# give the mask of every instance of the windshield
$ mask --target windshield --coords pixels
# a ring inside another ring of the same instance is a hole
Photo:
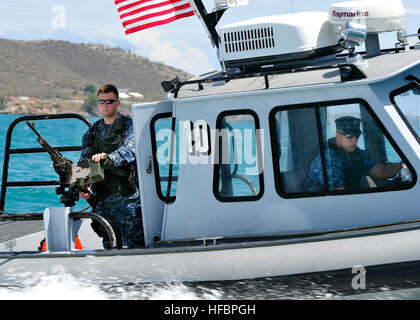
[[[395,94],[391,98],[394,105],[409,127],[411,131],[416,138],[420,144],[420,87],[413,83],[400,89],[396,90]]]

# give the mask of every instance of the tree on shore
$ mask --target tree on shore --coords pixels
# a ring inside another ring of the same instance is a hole
[[[4,109],[7,107],[7,103],[6,105],[7,101],[6,98],[4,96],[0,96],[0,109]]]
[[[85,87],[84,91],[87,92],[94,94],[96,93],[96,89],[95,86],[91,85],[89,85]]]
[[[96,94],[92,93],[91,92],[85,100],[82,106],[82,110],[83,110],[88,113],[91,114],[95,115],[97,110],[97,98]]]

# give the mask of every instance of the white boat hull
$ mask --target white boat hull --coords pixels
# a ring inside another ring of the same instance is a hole
[[[371,266],[420,260],[420,235],[419,224],[414,228],[396,231],[388,228],[380,231],[365,230],[359,231],[357,237],[354,231],[322,235],[308,238],[278,240],[182,247],[115,250],[108,251],[86,250],[57,253],[23,253],[6,257],[0,256],[0,271],[1,283],[14,283],[20,274],[54,274],[65,272],[79,278],[102,283],[125,282],[190,281],[234,280],[328,271],[350,268],[357,266]]]

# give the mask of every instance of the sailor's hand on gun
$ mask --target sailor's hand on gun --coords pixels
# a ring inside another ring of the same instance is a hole
[[[90,192],[91,189],[88,185],[87,190],[89,192],[79,191],[79,195],[81,199],[86,200],[91,199],[89,198],[93,195]]]
[[[92,161],[97,162],[101,162],[102,166],[103,164],[104,169],[109,169],[112,165],[112,160],[107,153],[100,153],[92,156]],[[87,200],[92,199],[91,189],[88,185],[87,190],[79,191],[79,197],[84,200]]]
[[[100,154],[96,154],[92,156],[92,161],[97,162],[98,162],[106,157],[108,155],[105,153],[98,153]]]
[[[104,169],[109,169],[112,165],[112,160],[107,153],[99,153],[101,154],[96,154],[92,156],[92,161],[97,162],[101,162],[102,166],[103,164]]]

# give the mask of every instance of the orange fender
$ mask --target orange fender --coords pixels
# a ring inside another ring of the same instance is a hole
[[[78,236],[76,236],[75,241],[75,245],[76,249],[81,250],[83,250],[83,248],[80,240]],[[45,239],[41,241],[41,249],[39,250],[43,251],[46,251],[46,243]]]
[[[81,250],[83,249],[81,242],[78,236],[76,236],[75,241],[75,245],[76,249]]]

